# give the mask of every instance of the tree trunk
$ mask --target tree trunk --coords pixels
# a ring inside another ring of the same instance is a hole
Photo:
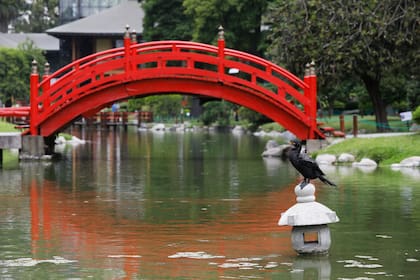
[[[8,31],[8,22],[6,22],[2,20],[0,22],[0,32],[3,33],[7,33]]]
[[[364,75],[361,77],[364,83],[370,97],[375,115],[377,132],[382,132],[389,131],[390,129],[387,118],[387,114],[385,105],[382,99],[381,93],[379,88],[380,80],[379,79],[375,79],[367,75]]]

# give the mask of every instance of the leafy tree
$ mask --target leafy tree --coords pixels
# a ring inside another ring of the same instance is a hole
[[[408,107],[410,108],[414,108],[420,104],[420,80],[414,78],[416,77],[412,76],[412,79],[406,80],[404,87],[407,94],[406,98],[407,98]]]
[[[240,120],[245,121],[247,121],[249,125],[248,129],[252,131],[256,131],[259,126],[269,122],[272,122],[272,120],[261,114],[255,111],[249,109],[245,107],[241,107],[239,110],[239,116]]]
[[[31,42],[25,42],[24,44],[20,45],[18,49],[0,48],[0,97],[3,102],[14,99],[29,102],[29,79],[31,71],[31,62],[35,59],[42,70],[42,68],[46,60],[42,54],[41,50],[35,48]]]
[[[177,117],[180,113],[181,109],[181,104],[182,96],[177,94],[170,94],[172,95],[153,96],[147,97],[147,102],[151,108],[152,111],[155,116],[159,116],[165,119]]]
[[[153,112],[154,116],[159,118],[166,119],[176,118],[180,114],[181,110],[181,106],[182,96],[177,94],[172,94],[166,95],[157,95],[149,96],[142,98],[130,99],[128,102],[128,111],[140,111],[145,110]]]
[[[11,22],[11,21],[15,19],[19,16],[20,12],[20,11],[24,9],[26,3],[25,0],[0,0],[0,32],[7,33],[8,31],[8,26]]]
[[[33,1],[29,8],[29,10],[25,11],[24,15],[20,17],[16,20],[15,28],[17,32],[36,33],[42,33],[47,29],[55,26],[58,22],[58,0],[36,0],[38,1]]]
[[[413,113],[413,119],[415,123],[420,124],[420,107],[419,105]]]
[[[205,126],[206,125],[210,125],[216,123],[217,123],[222,126],[224,126],[229,125],[230,121],[230,112],[229,108],[230,108],[234,105],[230,103],[225,101],[221,101],[217,100],[218,101],[212,101],[206,102],[203,106],[203,112],[201,116],[201,119]]]
[[[388,126],[384,93],[381,89],[383,78],[397,71],[418,77],[419,39],[418,18],[419,10],[415,0],[398,1],[390,0],[375,1],[377,0],[361,1],[357,0],[341,1],[303,0],[275,0],[267,13],[267,19],[271,26],[271,34],[270,55],[276,62],[284,65],[293,72],[297,73],[301,72],[302,66],[309,61],[315,60],[318,66],[320,86],[338,84],[347,77],[356,76],[362,81],[369,95],[373,106],[377,124],[377,130],[381,131]]]
[[[192,18],[184,13],[184,8],[182,4],[182,0],[175,0],[171,1],[163,0],[147,0],[143,2],[142,6],[145,12],[145,16],[143,22],[144,29],[143,36],[146,41],[169,40],[191,40],[192,36]]]
[[[206,43],[214,43],[217,38],[218,26],[223,25],[225,32],[225,36],[228,47],[237,49],[255,54],[262,53],[260,49],[264,42],[261,30],[262,20],[262,16],[267,7],[268,0],[227,0],[223,1],[219,0],[210,0],[206,1],[196,0],[184,0],[183,4],[186,9],[186,13],[193,17],[194,24],[193,27],[193,40]]]
[[[324,87],[320,89],[318,98],[319,108],[323,110],[326,109],[330,118],[333,113],[333,110],[337,108],[335,104],[339,103],[343,105],[341,109],[346,110],[350,110],[358,108],[358,101],[363,100],[367,97],[366,91],[358,80],[352,79],[346,79],[340,83],[336,83],[324,84]],[[365,110],[368,108],[364,108]]]
[[[225,36],[228,46],[253,53],[262,53],[264,35],[261,31],[261,19],[269,1],[265,0],[246,0],[242,1],[232,0],[225,1],[215,0],[204,1],[192,0],[177,0],[173,1],[157,0],[147,0],[142,4],[145,11],[144,26],[144,35],[145,40],[162,40],[169,39],[192,40],[207,43],[214,43],[217,38],[218,28],[221,24],[225,29]],[[206,103],[206,108],[204,108],[204,119],[210,122],[216,121],[220,123],[227,123],[226,119],[218,109],[226,106],[230,106],[228,102],[223,102],[219,104],[215,103]],[[226,118],[229,119],[229,113]]]
[[[142,111],[142,107],[144,104],[144,98],[132,98],[134,99],[129,99],[127,103],[127,111],[129,112]]]

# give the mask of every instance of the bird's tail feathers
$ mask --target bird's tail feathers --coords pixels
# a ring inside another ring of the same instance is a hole
[[[332,186],[337,187],[337,185],[323,176],[319,176],[319,179],[323,182],[327,184]]]

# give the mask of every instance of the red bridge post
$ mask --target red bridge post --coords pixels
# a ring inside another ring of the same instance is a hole
[[[130,39],[130,34],[129,29],[130,29],[129,25],[126,25],[125,29],[126,29],[125,33],[124,34],[124,44],[125,52],[127,53],[129,52],[130,44],[131,44]]]
[[[32,70],[30,78],[30,134],[33,135],[38,135],[36,128],[37,119],[38,107],[37,98],[38,100],[38,85],[39,77],[38,70],[37,61],[33,60],[32,65]]]
[[[224,74],[224,66],[223,62],[224,56],[225,43],[224,36],[224,30],[223,26],[219,26],[218,31],[219,29],[218,36],[218,52],[219,62],[218,67],[219,77]]]
[[[124,34],[124,43],[125,61],[125,74],[128,78],[131,72],[130,61],[131,52],[130,54],[130,48],[131,42],[130,33],[129,29],[130,29],[129,25],[126,25],[126,30]]]
[[[312,61],[311,63],[306,65],[304,81],[308,86],[308,88],[304,90],[304,95],[308,98],[309,102],[305,107],[305,111],[310,119],[310,129],[308,139],[316,139],[316,134],[315,132],[317,128],[317,79],[315,69],[315,63]]]
[[[46,82],[44,82],[42,88],[43,102],[42,106],[43,110],[47,110],[50,105],[50,100],[49,95],[45,94],[49,89],[50,87],[50,81]],[[47,62],[46,61],[44,68],[44,74],[42,80],[45,81],[47,80],[50,74],[50,64]]]

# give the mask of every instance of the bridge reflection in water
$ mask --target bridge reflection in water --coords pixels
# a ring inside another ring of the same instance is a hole
[[[152,134],[132,131],[130,127],[127,133],[117,133],[113,130],[93,132],[79,137],[90,141],[85,145],[65,150],[65,158],[58,162],[20,162],[18,169],[3,169],[0,173],[0,279],[154,279],[158,278],[201,279],[338,279],[374,278],[378,280],[394,278],[419,279],[418,262],[420,258],[418,245],[420,196],[419,179],[415,170],[404,172],[383,168],[368,172],[346,166],[323,168],[330,178],[339,183],[339,188],[332,189],[317,183],[317,200],[334,209],[343,219],[332,228],[333,245],[329,255],[324,258],[298,258],[290,245],[290,229],[277,226],[278,216],[295,202],[293,188],[299,181],[297,173],[286,161],[261,159],[259,153],[264,147],[264,141],[249,135],[226,137],[222,134],[174,133]],[[55,256],[74,262],[50,264]]]
[[[33,258],[42,259],[60,256],[70,260],[77,260],[77,266],[81,271],[90,269],[109,270],[122,275],[127,279],[147,275],[170,277],[198,277],[221,276],[228,272],[222,267],[229,259],[259,256],[265,259],[257,260],[262,267],[270,263],[270,256],[290,256],[295,254],[290,245],[289,229],[277,227],[277,220],[281,211],[285,210],[293,204],[295,198],[292,185],[278,192],[269,192],[261,196],[250,199],[223,199],[213,200],[206,198],[172,200],[146,198],[138,200],[127,200],[119,199],[117,194],[113,197],[93,191],[82,191],[78,185],[68,188],[59,185],[56,181],[25,176],[29,180],[32,250]],[[203,219],[181,220],[162,219],[156,216],[145,208],[158,204],[167,209],[166,203],[188,205],[191,217],[203,216]],[[223,209],[212,215],[208,208],[215,209],[219,207]],[[203,261],[193,260],[201,257]]]

